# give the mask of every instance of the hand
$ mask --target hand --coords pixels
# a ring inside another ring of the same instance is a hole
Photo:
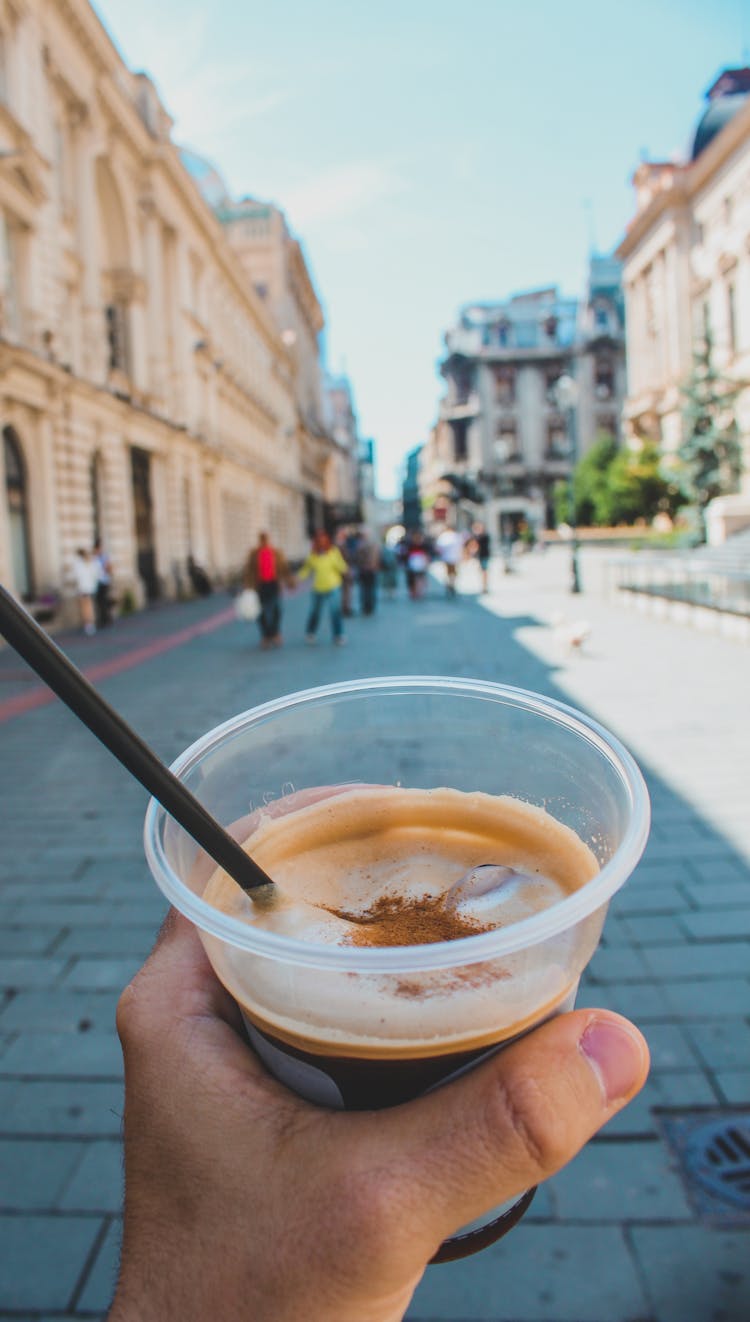
[[[467,1222],[556,1172],[643,1085],[649,1054],[641,1034],[625,1020],[606,1011],[584,1010],[553,1019],[463,1077],[416,1101],[381,1112],[338,1113],[317,1108],[293,1095],[268,1075],[244,1040],[237,1008],[216,979],[189,921],[172,912],[152,954],[120,999],[117,1021],[125,1058],[125,1207],[121,1275],[108,1322],[360,1322],[400,1322],[427,1263],[443,1239]]]

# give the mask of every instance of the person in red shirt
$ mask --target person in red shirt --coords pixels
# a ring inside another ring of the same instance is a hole
[[[246,588],[252,588],[258,593],[261,609],[258,621],[261,634],[261,647],[265,649],[282,644],[281,630],[281,589],[284,582],[291,583],[293,578],[284,554],[272,544],[267,533],[260,532],[256,547],[250,552],[244,570],[243,583]]]

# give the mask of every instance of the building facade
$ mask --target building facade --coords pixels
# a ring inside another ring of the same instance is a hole
[[[369,492],[369,478],[372,462],[369,458],[368,442],[361,440],[351,384],[347,376],[327,374],[324,383],[324,404],[326,427],[336,446],[332,461],[333,469],[331,486],[336,498],[328,505],[329,524],[332,528],[346,524],[355,524],[366,518],[364,498]]]
[[[312,368],[322,317],[298,244],[285,235],[288,322],[262,290],[235,231],[209,203],[171,138],[171,122],[148,77],[128,70],[87,0],[25,0],[0,4],[0,365],[0,579],[28,601],[73,595],[71,566],[75,550],[102,536],[115,568],[116,591],[140,602],[185,588],[190,557],[218,578],[235,573],[260,529],[268,528],[293,556],[303,554],[311,519],[325,505],[333,443],[325,432]]]
[[[713,365],[721,376],[740,389],[733,406],[744,448],[744,472],[740,494],[726,506],[740,511],[740,523],[750,523],[750,384],[750,286],[750,68],[726,70],[707,91],[708,104],[695,132],[689,157],[685,162],[642,162],[634,176],[636,210],[620,247],[626,305],[628,385],[623,419],[629,439],[652,438],[668,453],[678,450],[683,437],[683,389],[690,377],[695,352],[711,338]]]
[[[466,306],[457,324],[445,334],[447,354],[440,368],[447,386],[437,422],[421,459],[421,484],[424,500],[441,518],[452,517],[451,505],[456,505],[458,518],[467,522],[481,514],[494,536],[511,537],[522,521],[537,529],[552,524],[554,483],[569,476],[574,455],[569,419],[561,408],[556,386],[563,375],[576,382],[575,449],[580,456],[600,434],[619,437],[619,418],[625,386],[623,310],[617,261],[595,256],[591,262],[585,299],[563,298],[554,287],[516,295],[505,302]]]

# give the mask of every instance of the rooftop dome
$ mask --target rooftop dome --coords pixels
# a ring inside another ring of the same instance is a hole
[[[709,103],[696,128],[691,151],[691,160],[695,160],[698,156],[746,103],[750,97],[750,67],[727,69],[721,73],[707,93]]]
[[[184,166],[193,179],[205,200],[211,208],[216,209],[227,203],[230,199],[229,191],[224,180],[211,162],[188,148],[180,147],[179,151],[180,157]]]
[[[741,92],[720,97],[710,103],[700,120],[696,129],[691,152],[691,160],[695,160],[714,138],[747,102],[750,96],[749,92]]]

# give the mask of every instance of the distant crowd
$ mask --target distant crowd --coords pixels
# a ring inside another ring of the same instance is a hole
[[[416,602],[425,595],[429,569],[434,562],[442,564],[446,595],[455,595],[460,562],[475,559],[479,566],[483,593],[487,591],[491,544],[484,524],[476,522],[469,532],[447,526],[432,538],[419,529],[406,530],[398,540],[387,537],[379,542],[366,526],[341,527],[333,538],[323,529],[314,534],[309,553],[295,573],[284,550],[263,532],[247,557],[243,572],[244,618],[257,619],[263,650],[282,645],[283,592],[310,578],[311,600],[306,625],[305,641],[314,646],[323,615],[329,616],[332,640],[338,647],[346,644],[344,621],[358,611],[363,617],[375,614],[381,590],[389,599],[395,596],[401,574],[409,597]],[[76,552],[73,565],[82,629],[88,636],[108,627],[113,620],[112,563],[100,539],[90,549],[81,547]],[[190,557],[188,570],[194,592],[205,596],[212,591],[210,578]]]
[[[315,645],[322,616],[329,616],[333,644],[345,646],[344,620],[355,613],[355,589],[361,616],[372,616],[377,609],[379,588],[391,599],[396,592],[401,571],[410,598],[417,601],[425,595],[428,571],[435,560],[443,564],[446,594],[455,595],[460,561],[475,558],[479,563],[483,593],[487,591],[491,545],[485,525],[477,522],[469,533],[446,527],[433,539],[418,529],[406,531],[398,541],[377,541],[366,527],[344,527],[337,532],[333,541],[326,531],[315,532],[310,552],[296,573],[292,573],[285,553],[263,532],[247,559],[243,576],[244,594],[255,594],[257,601],[249,601],[244,618],[257,618],[263,650],[283,644],[281,631],[283,591],[310,577],[312,589],[305,636],[308,645]]]

